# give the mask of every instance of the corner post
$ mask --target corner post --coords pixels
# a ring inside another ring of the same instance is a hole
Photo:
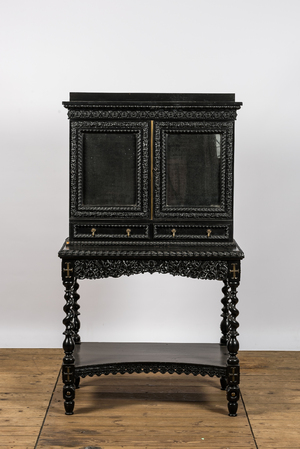
[[[227,346],[228,332],[228,305],[229,291],[229,287],[228,278],[224,279],[224,285],[222,289],[223,297],[221,301],[222,305],[223,305],[221,314],[222,320],[220,326],[221,332],[220,345],[223,346]],[[227,380],[226,376],[222,376],[220,380],[221,386],[221,390],[226,390],[227,384]]]
[[[227,383],[227,389],[226,387],[228,404],[229,416],[237,416],[238,402],[240,395],[240,390],[239,386],[240,378],[240,371],[239,360],[237,356],[239,348],[239,343],[237,338],[239,334],[237,331],[239,324],[236,319],[239,313],[236,307],[238,302],[237,291],[240,281],[240,261],[229,261],[228,280],[230,290],[228,300],[228,336],[227,347],[229,355],[227,361],[226,371]]]
[[[64,385],[63,390],[63,394],[65,410],[66,415],[73,415],[75,392],[75,360],[73,352],[75,347],[74,336],[74,319],[75,317],[73,291],[74,279],[74,265],[73,261],[62,260],[62,281],[65,288],[65,293],[64,297],[66,302],[63,309],[66,315],[63,321],[65,328],[64,334],[65,338],[63,342],[64,355],[62,369],[62,377]]]

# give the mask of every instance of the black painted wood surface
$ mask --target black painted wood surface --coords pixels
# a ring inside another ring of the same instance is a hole
[[[66,415],[73,414],[75,391],[81,377],[134,372],[153,372],[217,376],[221,378],[221,386],[227,393],[229,416],[236,416],[240,391],[239,384],[237,289],[240,281],[243,252],[233,238],[234,128],[237,112],[243,103],[235,102],[235,94],[206,94],[82,93],[70,93],[70,101],[64,102],[70,122],[70,208],[69,235],[59,253],[62,263],[62,278],[65,289],[64,324],[63,394]],[[110,343],[80,343],[79,280],[126,276],[143,273],[159,273],[201,279],[223,281],[221,336],[220,344]]]
[[[92,342],[86,342],[76,346],[74,351],[76,367],[85,367],[95,365],[133,363],[145,363],[154,364],[158,363],[187,364],[196,364],[207,365],[215,367],[225,367],[228,356],[227,347],[218,344],[204,343],[122,343],[105,342],[103,343]]]

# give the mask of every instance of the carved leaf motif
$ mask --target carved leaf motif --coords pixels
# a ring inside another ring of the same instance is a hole
[[[171,260],[109,260],[79,260],[75,261],[75,276],[79,279],[95,279],[111,277],[119,277],[125,275],[129,276],[134,274],[147,273],[153,274],[154,272],[165,274],[169,273],[173,275],[202,279],[211,279],[222,280],[226,279],[228,270],[228,265],[226,261],[219,261]]]

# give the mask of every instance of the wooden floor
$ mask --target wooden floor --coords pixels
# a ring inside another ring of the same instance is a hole
[[[238,418],[228,418],[225,392],[219,389],[219,380],[215,378],[155,374],[141,374],[94,377],[81,380],[81,388],[76,391],[75,415],[69,416],[64,415],[60,371],[62,351],[57,349],[0,349],[0,449],[58,449],[64,448],[87,449],[128,449],[139,448],[160,449],[173,448],[184,449],[191,448],[212,449],[277,448],[300,449],[300,352],[240,352],[242,371],[241,385],[242,397],[240,401]]]

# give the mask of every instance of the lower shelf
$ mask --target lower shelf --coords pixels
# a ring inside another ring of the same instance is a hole
[[[153,372],[201,375],[217,376],[218,377],[226,376],[226,364],[228,356],[227,347],[218,344],[202,343],[82,343],[77,345],[74,352],[75,360],[75,378],[97,375],[120,374],[128,373]]]

